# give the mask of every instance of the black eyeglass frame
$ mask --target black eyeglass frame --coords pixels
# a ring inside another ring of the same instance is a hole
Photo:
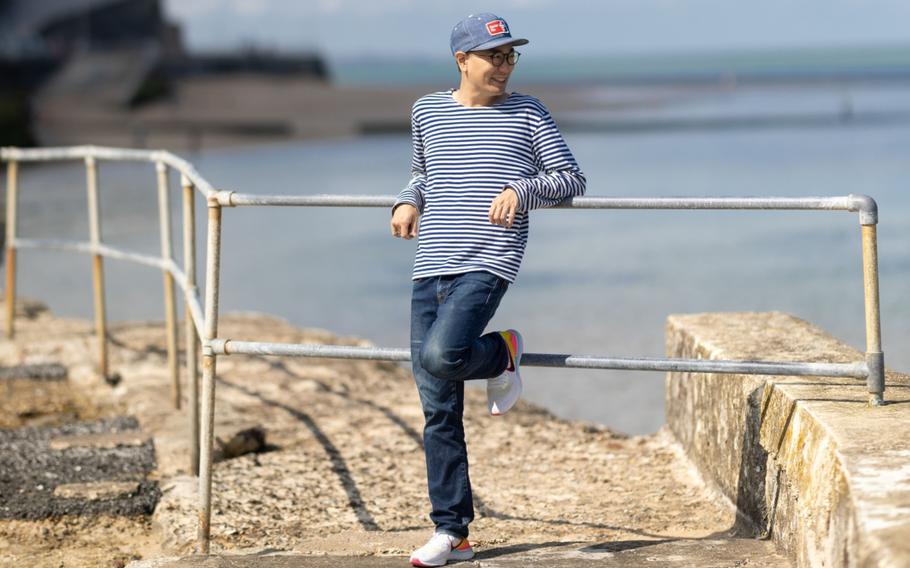
[[[507,62],[509,66],[514,66],[519,60],[521,53],[513,49],[507,53],[503,53],[498,51],[471,51],[470,53],[481,57],[490,61],[494,67],[498,67]]]

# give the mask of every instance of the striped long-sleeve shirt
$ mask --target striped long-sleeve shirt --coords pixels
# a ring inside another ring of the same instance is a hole
[[[531,96],[513,93],[503,102],[489,107],[465,107],[454,99],[452,90],[428,94],[414,103],[411,114],[413,150],[411,183],[399,194],[396,204],[407,203],[414,205],[421,213],[417,249],[413,273],[413,279],[478,271],[491,272],[511,282],[516,278],[528,239],[529,210],[555,205],[566,198],[585,193],[586,180],[547,109],[539,100]],[[508,186],[517,192],[519,206],[511,229],[492,224],[488,217],[490,204]]]

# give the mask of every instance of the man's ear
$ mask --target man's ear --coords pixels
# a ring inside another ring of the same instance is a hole
[[[466,63],[467,54],[465,52],[457,51],[454,56],[456,61],[456,64],[460,72],[464,71]]]

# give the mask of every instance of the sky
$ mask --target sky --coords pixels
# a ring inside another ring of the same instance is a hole
[[[183,25],[184,37],[190,49],[219,49],[248,46],[291,52],[315,50],[333,60],[364,56],[417,57],[448,57],[448,37],[454,23],[471,13],[491,11],[507,20],[514,36],[528,37],[535,53],[558,55],[583,54],[634,54],[817,47],[854,47],[888,45],[910,45],[910,0],[498,0],[486,3],[437,0],[165,0],[166,14]]]

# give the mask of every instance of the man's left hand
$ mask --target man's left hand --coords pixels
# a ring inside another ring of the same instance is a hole
[[[513,188],[507,187],[492,201],[488,214],[490,222],[507,228],[511,228],[513,224],[518,206],[518,194]]]

